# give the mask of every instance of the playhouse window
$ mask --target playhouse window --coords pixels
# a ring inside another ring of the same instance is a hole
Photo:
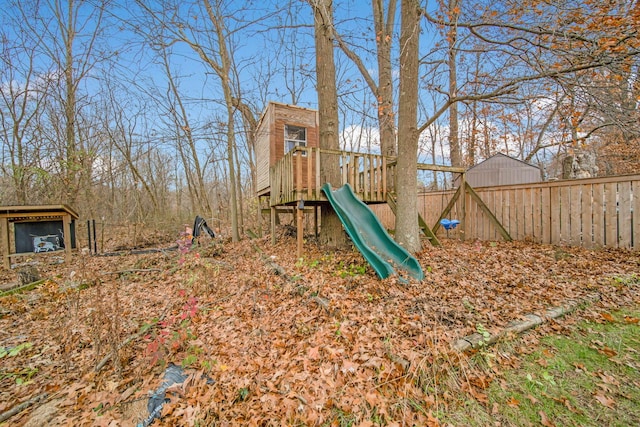
[[[285,147],[285,153],[289,152],[297,146],[302,147],[307,147],[306,132],[306,128],[298,126],[290,125],[285,125],[284,133]]]

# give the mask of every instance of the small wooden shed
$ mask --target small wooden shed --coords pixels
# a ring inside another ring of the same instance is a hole
[[[258,196],[266,196],[270,194],[270,169],[291,150],[296,147],[319,148],[318,117],[317,110],[291,105],[274,102],[270,102],[260,118],[256,132],[255,144],[257,176],[257,186],[256,190]],[[315,170],[308,174],[309,163],[313,169],[315,163],[309,162],[302,162],[304,186],[315,184],[306,182],[308,176],[315,177]]]
[[[517,159],[501,153],[498,153],[468,169],[466,175],[466,180],[473,188],[482,187],[533,183],[542,181],[540,169],[523,161]]]
[[[78,218],[78,214],[67,205],[37,205],[33,206],[0,206],[0,243],[3,260],[3,268],[11,269],[11,261],[13,257],[64,250],[66,260],[71,261],[72,249],[76,247],[75,238],[75,222]],[[14,232],[12,237],[9,232],[12,227]]]

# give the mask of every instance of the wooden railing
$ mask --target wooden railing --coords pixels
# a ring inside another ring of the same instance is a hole
[[[619,176],[548,182],[508,186],[476,188],[476,192],[514,240],[529,240],[541,243],[563,244],[587,247],[615,247],[640,249],[640,175]],[[450,237],[463,237],[467,239],[500,240],[501,236],[488,217],[467,194],[465,199],[466,215],[463,228],[450,231]],[[453,191],[427,193],[419,195],[418,206],[421,214],[429,226],[433,226],[453,195]],[[381,205],[373,208],[386,227],[393,228],[394,220],[393,214],[387,206]],[[452,219],[460,219],[462,201],[458,200],[448,216]],[[441,228],[437,236],[446,236],[446,231]]]
[[[327,201],[326,197],[322,194],[321,189],[327,180],[322,174],[322,162],[337,163],[340,173],[339,182],[332,182],[333,187],[337,187],[349,183],[357,195],[365,202],[381,203],[386,201],[389,182],[387,176],[394,176],[394,166],[389,164],[388,160],[383,156],[371,154],[331,150],[321,150],[317,148],[298,147],[288,153],[270,169],[270,205],[275,206],[294,203],[301,200],[308,201]]]

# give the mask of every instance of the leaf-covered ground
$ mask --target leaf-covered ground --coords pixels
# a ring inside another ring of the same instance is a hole
[[[34,398],[41,398],[5,422],[9,425],[134,425],[146,417],[148,394],[157,388],[169,363],[183,366],[191,376],[183,385],[171,389],[171,401],[163,407],[163,425],[348,426],[440,425],[441,416],[468,398],[484,403],[484,389],[536,342],[540,334],[560,329],[577,318],[594,317],[614,308],[640,305],[640,253],[620,250],[592,251],[519,242],[510,243],[445,241],[442,248],[427,247],[418,257],[427,277],[422,283],[378,279],[357,251],[326,252],[308,242],[303,260],[296,259],[294,239],[282,237],[274,248],[268,238],[232,243],[205,244],[186,253],[173,249],[153,253],[101,256],[76,255],[72,264],[37,265],[45,282],[31,291],[0,297],[0,414]],[[474,332],[497,331],[515,319],[572,301],[592,300],[569,317],[548,323],[517,340],[513,354],[496,354],[493,370],[478,370],[469,363],[469,355],[456,353],[450,348],[455,341]],[[18,280],[16,271],[0,272],[0,283],[5,287]]]

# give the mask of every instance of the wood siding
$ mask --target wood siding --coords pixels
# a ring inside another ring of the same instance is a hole
[[[540,243],[563,244],[590,248],[611,247],[640,249],[640,175],[621,176],[537,183],[508,186],[476,188],[477,193],[514,240],[529,240]],[[466,240],[500,240],[501,236],[475,202],[467,194],[466,199],[467,216],[464,229],[449,230],[449,237],[460,237],[463,231]],[[453,191],[420,194],[418,201],[419,211],[429,226],[433,228],[439,217],[453,195]],[[387,228],[393,228],[395,221],[394,215],[386,204],[371,207]],[[462,200],[458,199],[449,216],[450,219],[460,219]],[[446,231],[440,228],[438,237],[447,236]]]
[[[301,107],[271,102],[267,107],[260,120],[256,133],[256,169],[257,173],[256,182],[257,186],[256,190],[259,195],[270,194],[270,169],[284,157],[284,131],[285,125],[294,125],[306,128],[307,147],[319,147],[317,111]]]

